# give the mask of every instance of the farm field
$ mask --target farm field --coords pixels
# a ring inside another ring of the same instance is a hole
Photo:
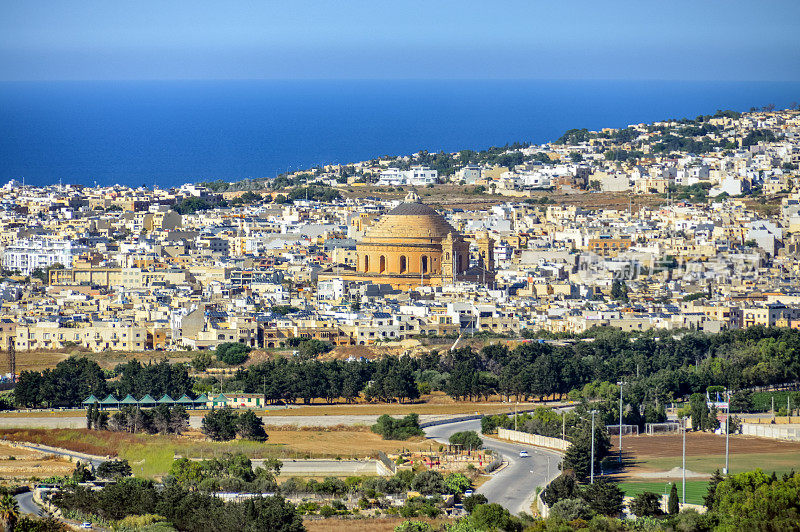
[[[8,480],[12,481],[34,477],[45,478],[50,476],[70,474],[74,468],[74,464],[65,459],[28,449],[14,446],[6,442],[0,442],[0,480]]]

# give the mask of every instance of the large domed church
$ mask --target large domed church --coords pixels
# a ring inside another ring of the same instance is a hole
[[[335,273],[332,269],[320,274],[320,279],[341,277],[346,280],[359,280],[382,284],[390,284],[395,288],[403,290],[422,285],[442,286],[459,281],[470,281],[492,285],[494,280],[493,242],[485,231],[478,233],[474,241],[478,249],[477,265],[470,267],[470,243],[440,214],[430,207],[422,203],[418,195],[412,190],[401,204],[382,216],[376,223],[367,229],[363,237],[356,247],[357,259],[356,268]]]

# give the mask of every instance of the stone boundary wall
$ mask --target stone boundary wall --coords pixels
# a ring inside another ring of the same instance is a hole
[[[498,428],[498,437],[503,439],[535,446],[562,451],[566,451],[571,442],[558,438],[554,438],[507,429],[502,428]]]
[[[781,425],[792,424],[800,424],[800,416],[766,416],[762,417],[747,417],[744,421],[745,423],[754,424],[777,424]]]
[[[755,436],[759,437],[782,440],[793,441],[800,441],[800,425],[775,425],[751,423],[743,423],[741,431],[743,435]]]

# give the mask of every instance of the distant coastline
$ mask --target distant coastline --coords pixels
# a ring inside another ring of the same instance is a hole
[[[270,177],[319,165],[350,163],[386,155],[406,155],[420,150],[453,152],[462,149],[480,149],[519,141],[540,144],[554,140],[570,128],[624,127],[629,124],[714,113],[718,108],[742,111],[768,104],[784,107],[800,99],[800,82],[535,81],[461,81],[329,81],[0,83],[0,182],[15,179],[34,185],[65,183],[175,186],[189,182]]]

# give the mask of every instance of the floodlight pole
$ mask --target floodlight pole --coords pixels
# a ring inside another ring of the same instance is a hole
[[[682,498],[683,504],[686,504],[686,493],[685,495],[686,487],[686,427],[684,419],[683,428],[683,438],[682,461]]]
[[[731,418],[730,410],[731,394],[729,391],[727,394],[727,414],[725,426],[726,434],[725,457],[725,467],[724,472],[727,476],[729,469],[729,445],[730,423],[730,416]]]
[[[623,381],[620,381],[617,383],[620,389],[619,410],[619,463],[622,464],[623,449],[622,436],[623,412],[623,398],[622,391]]]
[[[591,453],[590,476],[590,483],[593,484],[594,482],[594,473],[595,439],[595,417],[596,409],[591,411],[592,416],[591,423]]]

